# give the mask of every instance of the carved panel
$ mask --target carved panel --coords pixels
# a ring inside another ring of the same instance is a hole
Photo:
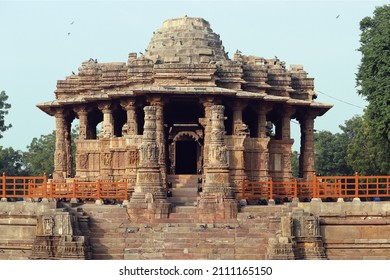
[[[283,169],[286,170],[291,170],[291,154],[289,153],[285,154],[283,156]]]
[[[101,156],[101,160],[103,164],[103,167],[111,167],[112,161],[112,154],[110,153],[103,153]]]
[[[129,158],[129,165],[133,167],[137,166],[139,162],[139,152],[136,150],[132,150],[131,152],[130,150],[128,154]]]
[[[81,154],[79,155],[78,156],[77,161],[77,165],[79,168],[80,169],[87,169],[88,167],[88,154]]]
[[[44,216],[42,220],[43,224],[43,235],[47,236],[51,236],[53,235],[55,223],[54,218],[53,216]]]

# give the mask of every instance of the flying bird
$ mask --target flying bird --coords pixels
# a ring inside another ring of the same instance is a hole
[[[70,25],[74,24],[74,22],[73,20],[70,24],[72,24]]]
[[[337,19],[341,16],[339,15],[337,15],[336,18]]]
[[[75,75],[74,71],[72,71],[72,75]]]
[[[68,32],[68,36],[72,33]]]

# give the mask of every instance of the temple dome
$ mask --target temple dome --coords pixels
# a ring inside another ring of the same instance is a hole
[[[210,27],[210,23],[201,18],[197,18],[184,16],[185,17],[165,20],[161,28],[155,31],[144,55],[156,63],[179,63],[190,64],[205,63],[229,60],[218,34],[214,33]]]

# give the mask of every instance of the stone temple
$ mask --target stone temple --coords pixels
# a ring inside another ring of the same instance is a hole
[[[241,197],[241,184],[243,180],[292,181],[291,161],[293,140],[290,135],[290,125],[292,118],[299,122],[301,134],[300,143],[299,176],[302,180],[310,180],[315,170],[313,139],[314,119],[328,111],[332,105],[315,102],[314,79],[309,77],[302,65],[287,65],[276,57],[269,59],[258,56],[242,54],[239,50],[229,57],[218,34],[214,33],[206,19],[186,17],[166,20],[160,29],[156,30],[143,53],[129,53],[127,62],[100,63],[93,59],[83,62],[77,73],[58,81],[54,101],[38,104],[39,108],[56,119],[55,167],[53,179],[59,181],[77,180],[82,181],[127,181],[133,191],[128,208],[133,217],[165,217],[172,205],[197,205],[198,214],[211,219],[234,217],[237,210],[237,202]],[[79,126],[79,134],[76,142],[76,152],[72,152],[70,129],[72,122],[77,119]],[[167,197],[166,186],[172,187],[172,197]]]

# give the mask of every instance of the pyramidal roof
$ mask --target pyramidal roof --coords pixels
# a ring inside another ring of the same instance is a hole
[[[186,64],[207,63],[214,61],[224,61],[229,60],[218,34],[214,33],[210,26],[209,22],[201,18],[183,16],[185,17],[165,20],[162,27],[155,31],[146,50],[145,57],[150,59],[157,63],[182,63]]]

